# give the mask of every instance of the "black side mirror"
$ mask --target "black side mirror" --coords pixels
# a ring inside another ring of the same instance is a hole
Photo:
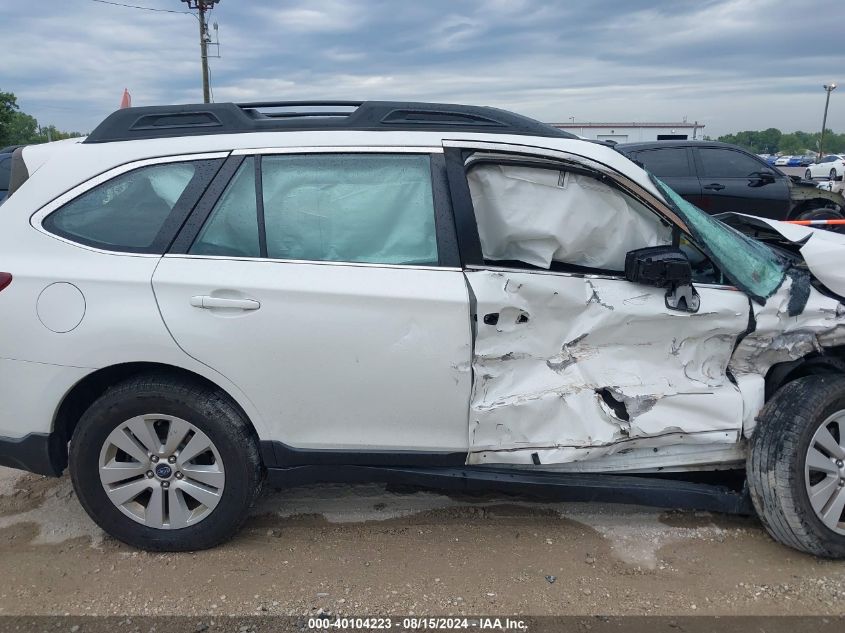
[[[700,305],[700,298],[692,285],[692,267],[685,253],[679,248],[672,246],[656,246],[634,250],[627,253],[625,263],[625,277],[629,282],[667,289],[666,306],[671,309],[697,313]]]

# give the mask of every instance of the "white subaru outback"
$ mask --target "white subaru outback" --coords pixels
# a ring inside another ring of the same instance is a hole
[[[13,156],[11,194],[0,210],[0,464],[58,476],[68,467],[82,506],[105,531],[134,546],[158,550],[200,549],[218,544],[238,530],[265,479],[278,486],[329,480],[411,481],[479,488],[488,485],[549,487],[569,499],[600,499],[738,511],[750,501],[774,539],[818,556],[845,557],[845,238],[833,233],[745,216],[709,217],[609,146],[577,139],[531,119],[488,107],[388,102],[285,102],[130,108],[112,114],[87,138],[24,148]],[[677,473],[746,469],[744,491],[681,480]]]

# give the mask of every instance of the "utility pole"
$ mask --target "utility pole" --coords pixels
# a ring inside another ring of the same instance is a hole
[[[190,9],[196,9],[198,14],[202,73],[203,97],[204,103],[210,103],[210,94],[208,64],[208,28],[206,18],[206,12],[212,9],[221,0],[180,0],[187,4]]]
[[[829,102],[831,92],[836,89],[836,84],[832,82],[829,84],[822,85],[826,92],[826,101],[823,118],[823,123],[819,143],[819,147],[818,160],[821,160],[823,152],[823,146]]]

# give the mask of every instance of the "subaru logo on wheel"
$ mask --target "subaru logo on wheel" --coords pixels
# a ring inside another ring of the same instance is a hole
[[[165,464],[160,464],[155,468],[155,472],[158,477],[162,479],[166,479],[170,477],[172,473],[171,467]]]

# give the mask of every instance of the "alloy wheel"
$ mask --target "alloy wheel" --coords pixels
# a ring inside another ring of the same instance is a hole
[[[810,503],[816,515],[826,527],[838,534],[845,535],[845,476],[845,410],[833,414],[823,421],[811,439],[805,460],[805,484]]]
[[[225,484],[225,472],[220,454],[208,436],[192,424],[180,418],[162,414],[148,414],[129,419],[116,427],[106,439],[100,453],[99,476],[108,498],[123,514],[148,527],[158,529],[177,529],[197,524],[211,514],[221,499]]]

